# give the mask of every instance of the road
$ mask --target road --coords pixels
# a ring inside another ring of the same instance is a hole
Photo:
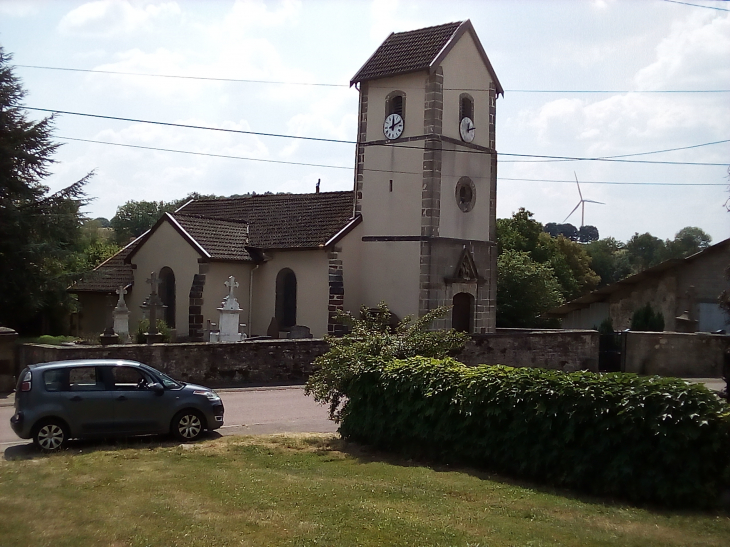
[[[217,390],[223,400],[225,407],[224,426],[217,431],[222,435],[236,435],[302,432],[335,433],[338,426],[328,419],[327,407],[320,406],[310,397],[305,396],[303,387],[297,386],[285,387],[229,389]],[[10,447],[30,444],[30,442],[18,438],[10,428],[9,421],[14,412],[12,395],[6,397],[0,396],[0,454]]]

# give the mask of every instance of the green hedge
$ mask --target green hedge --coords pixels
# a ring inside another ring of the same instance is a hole
[[[588,372],[565,373],[551,370],[494,366],[468,367],[452,359],[415,358],[378,362],[350,379],[344,389],[347,401],[341,415],[340,432],[344,438],[381,447],[449,462],[467,463],[549,484],[573,488],[590,493],[673,506],[711,506],[717,503],[723,490],[730,485],[730,407],[701,385],[689,385],[682,380],[617,373],[599,375]]]

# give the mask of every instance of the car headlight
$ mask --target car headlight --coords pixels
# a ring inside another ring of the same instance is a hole
[[[213,402],[217,402],[221,400],[220,396],[214,391],[204,391],[200,390],[202,391],[195,391],[194,394],[199,395],[204,395],[209,401]]]

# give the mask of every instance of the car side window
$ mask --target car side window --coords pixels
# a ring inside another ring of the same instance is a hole
[[[92,366],[88,367],[80,367],[69,369],[69,391],[101,391],[105,390],[105,385],[97,367]]]
[[[134,390],[146,387],[147,383],[147,378],[136,368],[121,366],[111,368],[114,387],[115,390]]]
[[[44,372],[43,379],[46,391],[52,392],[63,391],[67,391],[66,380],[66,369],[52,369]]]

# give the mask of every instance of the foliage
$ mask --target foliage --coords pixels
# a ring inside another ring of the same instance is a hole
[[[672,258],[684,258],[710,247],[712,237],[699,228],[695,227],[685,227],[675,234],[674,240],[667,240],[665,243],[667,259]]]
[[[591,242],[585,246],[585,250],[591,258],[591,267],[600,278],[599,287],[614,283],[630,275],[632,271],[628,256],[628,252],[623,243],[612,237],[602,239]]]
[[[404,360],[379,360],[346,383],[347,402],[342,409],[340,431],[343,438],[413,455],[422,455],[448,462],[467,463],[549,484],[573,488],[595,494],[625,497],[633,501],[677,505],[714,505],[725,487],[730,486],[730,408],[703,386],[674,379],[618,373],[598,374],[587,372],[566,373],[552,370],[482,365],[470,368],[450,358],[438,359],[417,357]]]
[[[32,341],[28,341],[28,343],[33,343],[49,345],[61,345],[65,343],[74,342],[78,341],[79,339],[75,337],[71,336],[59,336],[43,335]]]
[[[578,229],[573,225],[569,223],[565,224],[547,223],[542,229],[552,237],[556,238],[561,235],[566,238],[575,242],[586,243],[600,239],[597,227],[589,225],[582,226]]]
[[[200,194],[195,191],[184,198],[167,202],[159,201],[130,200],[123,205],[118,207],[115,216],[110,220],[110,225],[114,230],[116,237],[116,242],[120,245],[126,245],[130,240],[140,236],[154,225],[164,214],[173,212],[192,199],[212,199],[217,196]]]
[[[150,325],[149,319],[143,319],[139,322],[137,331],[135,335],[135,342],[139,344],[144,344],[147,340],[147,335]],[[157,319],[157,332],[162,335],[162,342],[170,342],[171,338],[171,330],[163,319]]]
[[[600,324],[597,329],[600,334],[613,334],[615,331],[613,325],[611,316],[606,318]]]
[[[83,188],[91,174],[52,195],[42,181],[50,174],[50,167],[54,161],[52,157],[59,145],[52,142],[53,117],[45,118],[37,122],[28,120],[22,104],[25,92],[9,63],[12,57],[0,47],[0,270],[3,274],[0,290],[0,323],[16,328],[22,332],[48,330],[74,307],[74,301],[66,291],[66,287],[81,274],[85,263],[78,247],[81,222],[80,209],[86,202]]]
[[[630,329],[636,331],[661,332],[664,330],[664,318],[662,312],[658,311],[656,312],[652,309],[651,305],[648,301],[646,305],[638,309],[633,313],[631,323]]]
[[[329,351],[314,360],[315,371],[307,382],[305,392],[319,402],[329,404],[331,418],[339,422],[339,410],[346,384],[362,371],[367,369],[375,359],[405,358],[419,355],[431,357],[442,357],[456,353],[462,349],[469,338],[468,334],[451,330],[427,331],[428,327],[432,321],[444,315],[449,307],[438,308],[415,320],[409,316],[400,321],[394,329],[390,324],[391,314],[386,304],[382,301],[376,309],[361,308],[361,318],[356,319],[349,312],[338,314],[339,320],[350,324],[351,332],[341,337],[327,337]]]
[[[525,253],[527,258],[512,254],[498,261],[497,326],[502,327],[533,327],[548,326],[546,322],[539,319],[540,315],[552,307],[552,303],[574,298],[595,288],[601,278],[591,269],[591,259],[583,246],[559,234],[555,237],[544,231],[542,225],[533,219],[531,212],[522,208],[510,218],[497,220],[498,249],[500,258],[508,252]],[[539,287],[547,291],[543,292],[529,287],[530,279],[538,280]],[[560,298],[556,298],[553,290],[556,281]],[[498,295],[500,284],[502,288],[502,296]],[[513,272],[510,268],[519,268]]]
[[[540,318],[544,312],[563,303],[560,285],[551,266],[533,261],[527,252],[507,250],[498,257],[497,266],[497,326],[506,328],[551,326],[548,322]]]

